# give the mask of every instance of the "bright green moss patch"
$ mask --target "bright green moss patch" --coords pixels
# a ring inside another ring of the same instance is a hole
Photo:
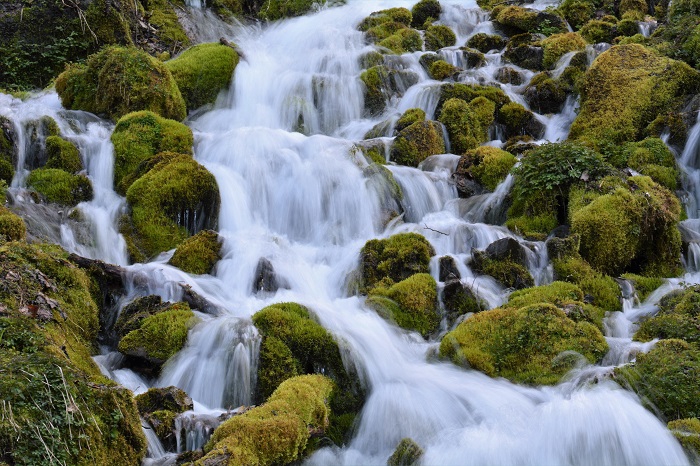
[[[513,292],[509,297],[508,303],[503,307],[508,308],[520,308],[536,304],[545,303],[560,306],[567,302],[578,301],[583,301],[583,293],[579,287],[570,283],[556,281],[548,285],[529,288]]]
[[[563,55],[569,52],[584,50],[586,46],[586,42],[579,34],[572,32],[569,33],[555,34],[542,41],[541,45],[544,51],[543,65],[548,69],[551,69]]]
[[[564,20],[555,14],[535,10],[518,6],[502,6],[492,12],[492,20],[503,27],[509,32],[514,33],[521,33],[525,32],[549,35],[557,33],[566,32],[567,28]]]
[[[399,443],[394,451],[387,461],[387,466],[410,466],[416,464],[424,452],[423,450],[416,442],[409,438],[404,438]]]
[[[426,29],[425,36],[425,50],[435,51],[445,47],[450,47],[456,45],[456,35],[449,27],[442,25],[431,25]]]
[[[189,45],[190,41],[181,24],[175,11],[176,5],[166,0],[149,0],[143,4],[148,8],[150,15],[149,22],[157,28],[159,38],[168,51],[174,53]]]
[[[311,11],[314,5],[320,4],[321,5],[326,3],[325,0],[265,0],[260,9],[258,16],[262,19],[270,21],[280,20],[280,19],[299,16],[303,15]]]
[[[163,363],[183,348],[187,338],[188,331],[196,324],[197,320],[192,312],[186,304],[182,303],[166,311],[145,318],[138,329],[130,332],[121,339],[118,346],[120,351],[125,354],[145,359],[157,363]]]
[[[385,48],[396,54],[400,54],[413,52],[422,50],[423,44],[423,39],[419,32],[413,29],[406,28],[402,28],[395,33],[378,42],[377,46]]]
[[[479,273],[491,276],[507,288],[511,288],[520,289],[534,286],[534,280],[526,267],[512,260],[495,260],[484,257],[476,260],[472,262],[472,268]],[[478,257],[475,252],[474,257]]]
[[[235,68],[239,62],[239,57],[232,47],[227,46],[217,43],[206,43],[197,45],[186,50],[174,59],[168,61],[164,64],[170,71],[180,90],[189,110],[193,110],[209,103],[214,103],[220,91],[228,88]]]
[[[193,137],[191,129],[181,123],[161,117],[151,111],[141,111],[127,114],[119,120],[111,137],[115,150],[114,182],[115,190],[121,194],[125,194],[130,185],[154,165],[148,162],[157,154],[164,152],[171,152],[181,154],[192,154]]]
[[[47,156],[46,168],[51,168],[60,169],[70,173],[76,173],[83,169],[83,166],[78,149],[74,144],[58,136],[49,136],[45,140]]]
[[[660,308],[657,314],[643,321],[634,336],[634,340],[649,341],[655,338],[664,339],[681,339],[693,344],[700,344],[700,286],[695,286],[667,295],[659,303]]]
[[[563,0],[559,6],[559,10],[570,25],[575,30],[580,29],[594,14],[596,7],[595,2],[584,0]]]
[[[437,60],[430,65],[429,69],[429,73],[430,77],[436,80],[443,80],[448,78],[454,75],[458,72],[458,68],[443,60]]]
[[[468,319],[443,338],[440,347],[440,354],[458,364],[481,371],[493,377],[501,376],[515,382],[534,385],[555,384],[573,367],[574,358],[559,356],[564,352],[575,351],[592,363],[601,359],[609,349],[601,332],[591,324],[584,322],[577,323],[566,317],[563,311],[549,304],[537,304],[517,309],[496,309],[479,313]]]
[[[466,154],[473,158],[474,162],[470,170],[475,180],[491,191],[495,190],[498,185],[503,181],[517,161],[517,159],[510,153],[494,147],[488,146],[482,146]]]
[[[395,131],[399,132],[414,123],[419,122],[425,121],[426,117],[425,111],[419,108],[413,108],[404,112],[396,123],[395,126]]]
[[[282,383],[264,405],[255,408],[240,415],[232,417],[217,428],[205,448],[206,456],[195,463],[200,466],[214,462],[221,464],[248,464],[265,465],[286,464],[303,459],[309,451],[311,432],[323,433],[328,427],[331,412],[328,403],[335,386],[331,380],[321,375],[305,375],[292,378]]]
[[[187,155],[177,154],[158,163],[149,171],[131,185],[127,192],[127,201],[131,207],[131,217],[134,229],[133,239],[147,257],[176,247],[182,240],[204,228],[210,228],[216,225],[220,198],[216,181],[212,174]]]
[[[620,289],[617,283],[612,277],[606,276],[596,271],[585,261],[578,255],[564,259],[558,259],[553,261],[555,279],[565,281],[578,285],[585,294],[593,297],[593,304],[607,311],[613,312],[621,310],[620,296],[621,294]]]
[[[433,121],[420,121],[412,124],[399,132],[392,145],[390,155],[391,160],[401,165],[416,167],[424,160],[431,155],[440,154],[445,153],[445,145],[441,125]]]
[[[574,139],[583,137],[593,140],[607,140],[618,144],[628,141],[635,141],[644,136],[644,129],[662,112],[672,111],[682,104],[685,95],[697,93],[700,86],[700,74],[684,63],[668,59],[647,48],[637,44],[616,46],[600,55],[587,72],[581,92],[581,110],[571,128],[570,138]]]
[[[411,25],[416,28],[422,29],[426,27],[426,25],[438,19],[442,11],[442,8],[440,4],[437,0],[421,0],[411,8],[412,18]]]
[[[692,454],[696,455],[700,455],[700,419],[694,418],[682,419],[672,421],[668,423],[668,428],[685,449]]]
[[[26,233],[26,226],[23,219],[3,206],[0,206],[0,239],[3,241],[20,241],[25,239]]]
[[[502,37],[498,35],[492,35],[484,33],[477,33],[467,41],[467,47],[475,49],[483,53],[486,53],[492,50],[500,50],[504,48],[506,44],[506,40]]]
[[[91,200],[93,196],[93,190],[89,179],[84,175],[74,175],[60,169],[48,168],[41,168],[31,172],[27,180],[27,185],[42,195],[48,202],[71,206],[78,204],[78,203]]]
[[[186,272],[194,274],[205,274],[210,273],[215,264],[221,258],[220,254],[221,246],[218,235],[214,230],[204,230],[189,238],[179,245],[169,263],[174,266]]]
[[[468,149],[473,149],[488,139],[488,128],[493,123],[496,106],[492,101],[484,97],[477,97],[468,102],[458,98],[452,98],[446,101],[441,109],[438,120],[444,124],[450,139],[452,152],[456,154],[464,154]]]
[[[180,121],[186,117],[185,103],[176,82],[164,64],[146,53],[134,48],[108,47],[97,53],[90,56],[85,65],[73,65],[56,78],[56,90],[61,98],[63,106],[69,109],[82,110],[105,115],[115,120],[131,112],[141,110],[149,110],[162,116]]]
[[[621,277],[632,282],[639,300],[644,301],[650,294],[664,283],[664,279],[656,277],[646,277],[629,273],[621,274]]]
[[[401,233],[382,240],[373,239],[367,242],[361,251],[361,272],[364,291],[371,289],[381,282],[391,284],[402,281],[416,273],[428,273],[430,259],[435,253],[434,249],[422,235],[415,233]]]

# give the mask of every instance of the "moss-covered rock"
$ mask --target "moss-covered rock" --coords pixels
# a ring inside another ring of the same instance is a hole
[[[413,6],[411,10],[412,15],[411,26],[417,28],[422,29],[427,27],[426,25],[431,23],[439,18],[442,11],[442,8],[440,4],[437,0],[421,0]]]
[[[241,415],[232,417],[217,428],[205,448],[206,455],[194,464],[201,466],[208,464],[252,464],[263,465],[286,464],[302,459],[312,448],[311,433],[321,434],[325,432],[329,425],[330,410],[328,404],[334,390],[334,385],[331,380],[321,375],[304,375],[289,379],[280,385],[264,405],[252,409]]]
[[[507,176],[517,161],[516,157],[509,153],[500,149],[490,146],[481,146],[467,153],[467,157],[471,157],[473,164],[470,168],[470,172],[476,181],[489,190],[493,191]]]
[[[426,158],[432,155],[445,153],[445,143],[443,137],[442,128],[439,123],[432,121],[423,121],[414,123],[399,132],[392,144],[390,155],[391,160],[401,165],[416,167]]]
[[[682,419],[671,421],[669,422],[667,427],[681,444],[686,451],[693,455],[700,456],[700,419],[696,418],[691,418],[689,419]]]
[[[517,86],[523,84],[524,80],[523,74],[514,68],[509,66],[505,66],[498,70],[495,76],[495,80],[503,84],[511,84]]]
[[[167,451],[172,451],[176,449],[177,445],[177,441],[175,431],[175,419],[178,414],[193,409],[193,403],[191,398],[182,390],[173,386],[162,388],[151,388],[146,392],[135,397],[136,403],[140,414],[150,425]]]
[[[596,7],[595,3],[593,1],[583,0],[563,0],[559,6],[559,10],[572,28],[576,30],[580,29],[594,14]]]
[[[606,140],[617,144],[641,139],[645,128],[656,118],[659,113],[673,111],[683,102],[685,95],[697,93],[700,86],[700,74],[684,63],[668,59],[647,48],[637,44],[616,46],[600,55],[587,72],[581,92],[581,110],[571,128],[570,138],[586,138],[592,140]]]
[[[131,112],[141,110],[149,110],[162,116],[180,121],[186,117],[186,106],[176,82],[164,64],[146,53],[135,48],[117,47],[108,47],[89,57],[85,65],[71,65],[56,78],[56,90],[61,98],[62,105],[69,109],[82,110],[105,115],[115,120]]]
[[[510,102],[510,98],[506,95],[500,87],[492,86],[483,86],[470,84],[456,83],[446,83],[441,86],[440,93],[436,110],[436,114],[440,114],[445,103],[451,99],[455,98],[460,99],[466,102],[471,102],[478,97],[482,97],[494,103],[496,112],[500,110],[502,106]]]
[[[189,238],[188,238],[179,245],[169,263],[174,266],[188,273],[195,274],[208,274],[221,257],[220,253],[221,247],[218,235],[214,230],[204,230]]]
[[[127,114],[118,121],[111,138],[115,151],[114,182],[115,190],[124,195],[133,182],[147,172],[154,165],[153,160],[154,156],[162,152],[170,152],[180,154],[192,154],[193,136],[191,129],[179,122],[161,117],[151,111],[141,111]]]
[[[520,34],[513,37],[508,43],[503,56],[507,61],[523,68],[535,71],[539,71],[544,69],[543,61],[544,57],[544,53],[543,49],[540,45],[541,35],[535,34]]]
[[[459,71],[459,69],[451,64],[443,60],[436,60],[429,66],[428,72],[431,78],[437,80],[444,80],[451,77],[455,76]]]
[[[577,33],[571,32],[567,33],[555,34],[547,38],[541,42],[544,54],[543,59],[543,64],[545,68],[549,69],[553,68],[561,57],[565,54],[574,51],[584,50],[587,44],[585,40]]]
[[[193,110],[209,103],[214,103],[220,91],[228,88],[235,68],[239,60],[238,54],[232,47],[217,43],[206,43],[197,45],[186,50],[174,59],[165,62],[165,66],[169,69],[179,88],[189,110]]]
[[[24,168],[31,170],[44,167],[48,159],[46,140],[52,136],[60,136],[60,130],[55,120],[47,114],[36,119],[33,119],[23,124],[24,128],[24,135],[25,153]],[[13,167],[16,167],[18,161],[17,158],[17,151],[13,157]],[[16,144],[20,143],[15,134]]]
[[[409,438],[404,438],[399,443],[394,451],[387,461],[387,466],[412,466],[416,464],[424,453],[422,448],[413,440]]]
[[[434,249],[424,237],[416,233],[401,233],[385,239],[368,241],[361,250],[361,270],[363,289],[366,291],[374,287],[380,282],[390,285],[401,281],[417,273],[428,273],[430,259],[435,253]]]
[[[370,291],[367,304],[385,318],[393,321],[400,327],[418,332],[425,337],[433,333],[438,329],[441,319],[438,310],[437,292],[435,280],[428,273],[418,273],[388,287],[377,286]]]
[[[210,229],[216,226],[220,199],[215,177],[188,155],[173,154],[158,163],[149,171],[130,186],[127,192],[127,201],[131,208],[131,218],[133,222],[134,232],[131,238],[147,257],[176,247],[182,240],[204,229]]]
[[[26,233],[26,226],[22,218],[3,206],[0,206],[0,241],[20,241],[25,239]]]
[[[148,296],[139,297],[124,306],[121,310],[113,326],[113,330],[117,338],[120,339],[130,332],[138,329],[145,318],[170,309],[174,305],[176,310],[181,310],[185,308],[180,305],[162,301],[161,297],[157,295],[146,295]]]
[[[462,99],[454,98],[447,100],[442,107],[438,120],[445,125],[450,140],[452,152],[456,154],[462,154],[468,150],[476,147],[488,139],[488,128],[493,123],[496,106],[493,102],[484,97],[477,97],[468,103]]]
[[[442,300],[446,313],[447,323],[450,328],[464,314],[480,312],[488,308],[488,305],[477,296],[468,285],[462,284],[460,280],[452,278],[446,281],[442,294]]]
[[[518,383],[538,385],[557,383],[566,372],[572,368],[576,361],[568,352],[577,352],[592,363],[601,359],[609,349],[602,334],[596,327],[586,322],[575,322],[565,316],[563,311],[549,304],[536,304],[516,309],[496,309],[479,313],[468,319],[443,338],[440,347],[440,354],[458,364],[481,371],[491,376],[501,376]]]
[[[558,259],[553,261],[554,271],[554,278],[558,280],[570,282],[578,285],[589,298],[592,304],[606,311],[612,312],[621,310],[621,303],[620,299],[621,295],[619,286],[615,280],[594,270],[586,261],[576,255],[565,259]]]
[[[45,167],[63,170],[69,173],[76,173],[82,170],[83,166],[78,149],[74,144],[58,136],[48,136],[46,142],[47,161]]]
[[[471,264],[473,270],[479,273],[491,276],[508,288],[520,289],[534,286],[534,280],[526,267],[517,262],[510,259],[496,260],[491,258],[486,254],[480,251],[474,251]]]
[[[659,412],[665,418],[671,420],[696,417],[700,414],[700,399],[697,395],[697,388],[700,383],[700,350],[682,340],[672,339],[659,341],[649,353],[638,355],[634,364],[621,367],[615,370],[616,378],[626,384],[640,396],[643,402]]]
[[[467,47],[460,48],[462,56],[461,58],[464,67],[468,69],[483,67],[486,63],[486,58],[484,54],[476,49],[472,49]]]
[[[494,10],[492,13],[492,20],[510,34],[525,33],[538,33],[549,35],[556,33],[567,32],[566,22],[562,18],[554,14],[518,6],[506,6]]]
[[[401,28],[395,33],[378,42],[377,46],[387,49],[393,53],[400,55],[406,53],[414,52],[422,50],[423,46],[423,39],[420,33],[416,30],[408,28]]]
[[[557,113],[561,110],[566,100],[566,92],[559,83],[551,77],[549,73],[543,72],[533,77],[524,92],[524,98],[532,109],[540,114]]]
[[[655,277],[646,277],[630,273],[626,273],[621,275],[622,278],[629,281],[634,287],[636,294],[640,301],[645,301],[650,294],[664,284],[665,280],[663,278]]]
[[[167,310],[145,318],[141,322],[139,328],[128,333],[121,339],[118,346],[119,351],[127,355],[145,360],[156,365],[160,365],[181,350],[186,342],[188,332],[198,321],[186,303],[179,303],[172,306]]]
[[[537,139],[543,135],[545,128],[543,124],[535,117],[533,113],[517,102],[512,102],[502,106],[498,114],[498,122],[504,125],[507,138],[518,136],[530,136]]]
[[[658,183],[672,191],[676,190],[680,184],[680,172],[673,154],[662,140],[658,138],[650,137],[636,143],[627,143],[618,151],[609,155],[610,162],[616,162],[616,166],[622,168],[629,167],[644,175],[648,176]]]
[[[261,19],[272,21],[285,18],[301,16],[311,11],[315,5],[322,5],[326,3],[325,0],[265,0],[259,10],[258,15]]]
[[[430,25],[425,32],[425,50],[435,51],[445,47],[450,47],[456,45],[456,35],[450,28],[444,25]]]
[[[657,314],[643,321],[634,336],[634,340],[649,341],[655,338],[664,339],[681,339],[693,344],[700,344],[700,286],[694,286],[663,298],[659,304],[660,308]]]
[[[581,27],[579,33],[586,41],[593,44],[602,43],[610,43],[613,38],[615,23],[599,20],[591,20]]]
[[[383,65],[378,65],[361,72],[360,79],[365,86],[364,101],[364,107],[369,116],[375,116],[381,113],[386,107],[386,103],[389,98],[395,95],[399,95],[405,87],[416,83],[418,78],[412,72],[400,70],[390,69]]]
[[[378,11],[363,19],[363,20],[358,26],[358,30],[366,32],[373,28],[386,24],[397,23],[404,27],[408,27],[411,25],[412,17],[411,11],[406,8],[400,7],[398,8],[392,8]]]
[[[74,175],[60,169],[48,168],[41,168],[32,171],[27,180],[27,185],[42,195],[47,202],[55,203],[64,205],[73,206],[81,202],[92,200],[93,194],[93,190],[90,180],[84,175]]]
[[[0,392],[4,401],[12,406],[13,417],[0,419],[0,443],[3,447],[3,460],[13,464],[51,464],[56,461],[78,465],[104,464],[131,465],[139,463],[145,454],[146,444],[131,393],[103,377],[90,356],[95,349],[99,324],[98,309],[91,295],[91,281],[85,273],[67,261],[67,253],[55,246],[8,242],[0,246],[0,268],[6,274],[0,292],[0,360],[3,370],[0,379]]]
[[[419,122],[425,121],[426,117],[426,112],[419,108],[413,108],[404,112],[396,123],[394,129],[397,133],[401,131],[409,126],[414,123]]]
[[[495,34],[477,33],[468,40],[466,44],[469,47],[477,50],[483,53],[486,53],[492,50],[500,50],[504,48],[507,42],[503,37]]]

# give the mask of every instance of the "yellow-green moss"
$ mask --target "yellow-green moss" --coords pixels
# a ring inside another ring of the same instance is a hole
[[[363,19],[363,21],[358,25],[358,30],[365,32],[384,24],[396,23],[406,27],[411,26],[412,15],[411,11],[406,8],[400,7],[398,8],[392,8],[378,11]]]
[[[634,340],[649,341],[655,338],[664,339],[681,339],[696,345],[700,343],[700,286],[694,286],[677,293],[664,297],[659,304],[660,309],[657,314],[643,321],[634,336]]]
[[[583,137],[593,140],[605,140],[616,143],[639,140],[643,135],[643,131],[657,116],[661,112],[668,112],[682,104],[685,95],[697,93],[700,86],[700,74],[684,63],[668,59],[639,44],[618,45],[600,55],[587,72],[581,92],[581,110],[571,128],[570,138],[574,139]]]
[[[378,46],[385,48],[396,54],[408,53],[422,50],[423,44],[423,39],[419,32],[413,29],[407,28],[400,28],[397,32],[378,42]]]
[[[324,0],[265,0],[260,9],[258,16],[262,19],[270,21],[280,20],[280,19],[299,16],[306,14],[316,5],[322,5],[327,2]]]
[[[157,28],[159,38],[168,51],[173,54],[178,52],[190,44],[190,40],[181,24],[175,11],[176,5],[167,0],[148,0],[147,5],[149,12],[149,22]]]
[[[549,69],[553,67],[563,55],[569,52],[584,50],[587,44],[585,40],[578,33],[570,32],[569,33],[555,34],[542,41],[541,45],[544,51],[543,65]]]
[[[643,302],[651,293],[662,285],[666,281],[662,278],[656,277],[646,277],[635,274],[627,273],[621,275],[621,277],[632,282],[638,297]]]
[[[361,250],[361,269],[363,288],[366,291],[376,286],[379,282],[391,284],[402,281],[416,273],[428,273],[430,259],[435,253],[433,247],[422,235],[415,233],[401,233],[385,239],[368,241]]]
[[[594,2],[585,0],[563,0],[559,6],[559,10],[570,25],[575,30],[577,30],[583,26],[594,14],[596,7]]]
[[[74,144],[58,136],[49,136],[45,140],[47,156],[46,168],[51,168],[60,169],[70,173],[76,173],[83,169],[83,166],[78,149]]]
[[[27,185],[39,193],[49,202],[72,206],[82,202],[91,200],[93,196],[93,190],[89,179],[84,175],[74,175],[60,169],[48,168],[41,168],[32,171],[27,180]]]
[[[179,89],[170,72],[163,63],[144,52],[134,48],[116,47],[108,47],[89,57],[85,65],[71,65],[56,80],[56,90],[61,98],[63,106],[69,109],[82,110],[105,115],[115,120],[130,112],[141,110],[150,110],[164,117],[180,121],[186,117],[186,106]]]
[[[692,454],[700,456],[700,419],[696,418],[691,418],[687,419],[681,419],[672,421],[668,423],[668,428],[685,449]]]
[[[460,98],[452,98],[446,101],[442,107],[438,120],[444,124],[450,139],[452,152],[456,154],[462,154],[488,140],[488,128],[493,122],[496,109],[495,103],[484,97],[476,97],[468,103]]]
[[[475,180],[491,191],[495,190],[498,184],[503,181],[517,161],[516,157],[510,153],[494,147],[488,146],[482,146],[468,153],[474,160],[474,164],[470,169],[471,174],[473,175]]]
[[[0,238],[3,241],[20,241],[25,239],[26,233],[26,226],[23,219],[3,206],[0,206]]]
[[[494,35],[483,33],[477,33],[468,40],[466,46],[477,50],[483,53],[486,53],[492,50],[500,50],[504,48],[506,44],[506,40],[501,36],[493,34]]]
[[[387,461],[387,466],[411,466],[416,464],[424,452],[423,450],[416,442],[409,438],[404,438],[399,443],[394,451]]]
[[[432,22],[438,20],[442,10],[442,8],[438,0],[421,0],[411,8],[412,18],[411,25],[416,28],[422,29]]]
[[[450,28],[444,25],[430,25],[425,32],[425,50],[431,51],[435,51],[445,47],[450,47],[456,45],[456,35]]]
[[[492,13],[492,20],[498,24],[505,27],[508,31],[536,33],[547,35],[564,32],[567,30],[565,21],[557,15],[547,12],[543,12],[519,6],[503,6],[502,4],[500,8],[496,7]]]
[[[520,289],[534,286],[534,280],[526,267],[512,260],[494,260],[487,257],[483,257],[479,252],[474,252],[471,265],[474,270],[479,273],[491,276],[507,288],[511,288]]]
[[[235,465],[244,464],[268,465],[285,464],[300,460],[307,454],[311,432],[323,433],[328,426],[330,413],[328,402],[335,387],[331,380],[321,375],[303,375],[288,380],[282,383],[265,404],[226,421],[217,428],[205,448],[206,456],[194,464],[202,466],[216,460],[217,464]]]
[[[500,376],[518,383],[537,385],[557,383],[566,372],[571,369],[574,361],[571,357],[557,357],[564,352],[575,351],[584,356],[589,362],[594,363],[602,358],[609,349],[601,332],[591,324],[584,322],[577,323],[566,317],[563,311],[549,304],[536,304],[516,309],[496,309],[479,313],[468,319],[443,338],[440,347],[440,354],[458,364],[481,371],[493,377]]]
[[[602,274],[594,270],[588,263],[578,256],[553,261],[555,279],[569,282],[578,285],[585,294],[591,296],[595,305],[609,312],[620,311],[621,309],[620,297],[621,293],[616,281],[611,277]]]
[[[414,123],[419,122],[425,121],[426,117],[426,112],[419,108],[413,108],[404,112],[396,123],[395,126],[395,131],[399,132]]]
[[[177,154],[158,163],[149,171],[130,186],[126,196],[131,209],[131,217],[135,231],[135,240],[147,257],[176,247],[182,240],[204,228],[210,228],[216,224],[220,199],[215,177],[189,156]]]
[[[114,181],[115,190],[124,195],[133,182],[149,170],[155,164],[149,163],[154,156],[162,152],[171,152],[181,154],[192,154],[193,136],[191,129],[179,122],[160,117],[155,113],[148,111],[142,111],[127,114],[119,120],[111,137],[115,152]]]
[[[180,90],[189,110],[193,110],[209,103],[214,103],[220,90],[228,88],[235,68],[239,62],[239,57],[232,47],[227,46],[217,43],[206,43],[197,45],[186,50],[174,59],[168,61],[164,64],[170,71]]]
[[[195,274],[209,274],[220,257],[221,244],[219,241],[218,234],[212,230],[204,230],[189,238],[182,242],[177,248],[169,263],[174,266],[188,273]]]
[[[458,68],[443,60],[437,60],[430,65],[429,69],[429,73],[430,77],[436,80],[443,80],[450,77],[454,75],[458,72]]]
[[[426,158],[432,155],[445,153],[445,146],[443,137],[442,128],[439,124],[433,121],[421,121],[412,124],[398,133],[391,147],[390,156],[391,160],[401,165],[416,167]]]

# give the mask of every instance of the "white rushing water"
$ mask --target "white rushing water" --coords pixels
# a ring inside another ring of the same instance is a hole
[[[181,299],[180,283],[185,283],[220,309],[223,315],[206,317],[191,331],[186,347],[166,364],[159,380],[148,382],[120,369],[109,356],[99,357],[104,373],[139,391],[143,384],[181,387],[195,400],[195,410],[178,418],[177,427],[187,434],[178,441],[178,451],[202,446],[222,410],[252,403],[260,339],[249,317],[270,303],[292,301],[308,306],[324,326],[346,345],[345,362],[359,367],[369,394],[349,445],[321,449],[306,461],[310,464],[384,464],[402,437],[411,437],[426,450],[422,464],[619,465],[682,465],[689,461],[664,424],[642,406],[636,396],[608,380],[596,384],[566,383],[554,387],[528,388],[431,359],[437,343],[397,328],[366,308],[361,297],[348,297],[347,283],[359,260],[359,251],[367,240],[408,231],[422,233],[440,255],[455,257],[462,278],[493,308],[504,302],[509,292],[489,277],[475,275],[467,265],[473,248],[484,249],[495,240],[513,236],[527,247],[531,272],[539,285],[553,280],[544,242],[526,242],[495,222],[513,181],[511,175],[492,193],[460,200],[449,177],[458,159],[451,154],[432,157],[419,168],[388,166],[402,189],[401,217],[386,224],[387,191],[366,170],[368,164],[355,148],[359,138],[377,123],[396,117],[408,108],[419,107],[434,117],[439,89],[418,64],[419,53],[398,57],[392,65],[414,74],[418,82],[392,98],[383,117],[364,118],[359,58],[372,49],[354,27],[371,11],[413,3],[397,0],[349,0],[346,5],[269,25],[232,28],[227,37],[246,53],[236,69],[230,91],[223,94],[214,108],[188,122],[195,133],[195,158],[215,175],[222,196],[218,231],[223,239],[223,256],[212,276],[190,276],[160,261],[130,266],[126,278],[131,295],[156,294],[167,300]],[[79,206],[94,227],[94,245],[81,244],[66,231],[60,241],[70,251],[125,265],[123,242],[114,225],[124,202],[111,190],[110,126],[98,121],[70,131],[54,94],[36,99],[80,147],[96,191],[95,201]],[[446,10],[440,20],[457,31],[459,47],[475,32],[493,32],[493,26],[473,2],[442,0]],[[605,366],[626,363],[637,348],[630,350],[631,328],[640,314],[631,306],[609,320],[609,341],[625,340]],[[493,79],[500,65],[500,54],[489,54],[486,67],[461,73],[462,82],[496,84],[521,104],[523,87],[499,84]],[[564,140],[578,104],[571,98],[560,115],[538,116],[547,126],[545,140]],[[287,285],[274,293],[255,293],[252,286],[257,265],[264,257],[273,267],[278,280]],[[30,113],[31,104],[12,100],[13,117]],[[150,457],[164,456],[154,445]],[[529,79],[533,72],[517,68]],[[20,172],[15,186],[23,186]]]

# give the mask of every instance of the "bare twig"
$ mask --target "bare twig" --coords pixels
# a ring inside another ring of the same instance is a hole
[[[436,230],[427,226],[427,224],[424,224],[424,228],[431,231],[447,236],[449,236],[449,234],[438,230]]]

